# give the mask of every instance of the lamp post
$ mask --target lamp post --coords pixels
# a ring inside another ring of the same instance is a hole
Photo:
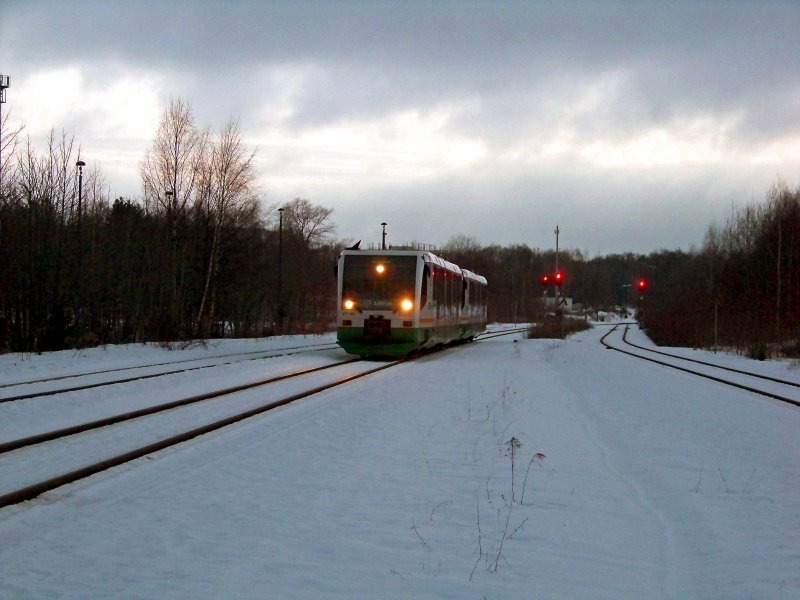
[[[382,247],[381,245],[382,250],[386,250],[386,228],[387,224],[386,222],[382,222],[381,224],[382,228]]]
[[[282,207],[278,209],[279,215],[279,255],[278,278],[278,294],[277,305],[279,333],[283,333],[283,319],[284,315],[282,299],[282,285],[283,257],[282,244],[283,216],[284,208]]]
[[[86,164],[83,160],[79,160],[75,163],[78,168],[79,173],[78,208],[78,229],[80,233],[81,220],[82,218],[82,174],[83,168]]]
[[[77,255],[76,259],[77,267],[77,272],[73,282],[76,290],[74,299],[75,303],[75,312],[79,331],[82,331],[82,317],[83,299],[82,295],[83,289],[83,276],[82,253],[83,248],[82,233],[82,172],[86,162],[79,160],[75,163],[78,170],[78,200],[77,209],[78,213],[77,224]]]
[[[176,294],[175,285],[175,275],[177,267],[177,229],[176,216],[173,211],[173,198],[174,194],[172,190],[165,190],[165,196],[166,212],[168,219],[168,225],[170,229],[170,258],[172,273],[170,288],[173,291],[173,300]]]
[[[165,193],[165,204],[166,212],[170,220],[174,222],[173,203],[173,198],[174,194],[172,190],[167,190],[163,193]]]
[[[165,201],[168,218],[168,223],[171,228],[171,240],[173,259],[175,255],[176,233],[176,218],[173,212],[172,200],[173,196],[173,191],[169,190],[165,190]]]
[[[4,75],[0,75],[0,194],[2,191],[2,154],[1,156],[2,148],[2,123],[3,125],[2,116],[2,106],[6,101],[6,90],[9,86],[9,76]]]

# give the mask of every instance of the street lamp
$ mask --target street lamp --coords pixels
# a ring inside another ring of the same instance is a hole
[[[83,248],[82,231],[82,173],[85,162],[79,159],[76,163],[79,177],[78,182],[78,205],[77,234],[76,238],[77,242],[77,272],[73,282],[75,289],[75,315],[79,331],[82,331],[83,283],[83,263],[82,252]]]
[[[78,202],[78,227],[80,231],[80,229],[82,210],[82,175],[83,167],[87,164],[83,161],[79,160],[75,163],[79,171],[79,179]]]
[[[282,329],[283,325],[283,315],[282,292],[282,269],[283,259],[282,244],[283,216],[284,208],[278,208],[279,216],[279,256],[278,279],[278,311],[279,333],[283,333]]]
[[[9,86],[9,76],[4,75],[0,75],[0,189],[2,186],[2,157],[1,153],[2,149],[2,106],[6,101],[6,90]]]
[[[382,222],[381,224],[382,228],[382,250],[386,250],[386,228],[387,224],[386,222]]]

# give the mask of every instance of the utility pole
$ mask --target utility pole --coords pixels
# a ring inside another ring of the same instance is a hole
[[[554,232],[556,237],[556,244],[555,267],[555,272],[558,272],[559,268],[558,257],[559,259],[559,237],[560,231],[558,225],[556,225],[556,228]]]
[[[385,222],[381,222],[382,228],[382,243],[381,248],[382,250],[386,250],[386,229],[387,223]]]
[[[554,231],[556,238],[555,268],[554,274],[559,274],[559,238],[560,230],[557,224]],[[556,285],[555,292],[555,308],[557,315],[560,308],[559,300],[560,296],[560,285]]]

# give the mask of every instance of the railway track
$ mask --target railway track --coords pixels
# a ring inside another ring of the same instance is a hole
[[[0,508],[22,502],[64,485],[137,459],[315,394],[398,365],[403,361],[363,365],[364,361],[353,358],[330,365],[305,370],[191,397],[97,421],[84,423],[60,430],[50,431],[3,443],[0,448]],[[286,383],[293,380],[299,380],[291,385]],[[266,392],[268,386],[276,389]]]
[[[268,359],[302,353],[338,349],[338,344],[328,343],[268,350],[229,353],[210,356],[92,371],[68,374],[17,382],[0,384],[0,403],[9,402],[90,389],[135,381],[224,366],[239,362]],[[66,380],[78,380],[67,386],[49,386],[54,382],[62,382]],[[133,371],[137,373],[115,378],[114,374]],[[30,390],[22,392],[18,390]]]
[[[49,429],[0,443],[0,508],[20,503],[62,486],[121,465],[307,397],[413,360],[407,359],[378,363],[349,358],[332,364],[313,367],[161,403],[63,427]],[[486,339],[523,332],[526,327],[484,333],[479,339]],[[112,381],[53,390],[50,395],[112,384]],[[163,376],[211,366],[211,365],[189,367],[146,376]],[[145,378],[141,376],[116,379],[113,383],[123,383]]]
[[[620,340],[625,347],[620,347],[608,340],[618,332],[620,325],[615,326],[600,339],[601,343],[607,348],[634,357],[743,390],[788,404],[800,407],[800,383],[715,363],[681,356],[635,344],[627,339],[630,325],[626,324]]]

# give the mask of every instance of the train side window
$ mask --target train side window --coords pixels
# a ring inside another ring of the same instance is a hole
[[[428,288],[428,281],[430,274],[429,268],[427,264],[425,264],[423,269],[421,287],[421,291],[420,310],[424,308],[427,304]]]
[[[468,281],[465,279],[462,280],[461,304],[462,311],[466,306],[467,299]]]
[[[437,267],[434,267],[433,276],[434,274],[434,283],[433,287],[434,297],[436,303],[437,313],[440,317],[444,315],[445,295],[445,272],[441,269]]]
[[[447,311],[446,313],[448,318],[451,318],[453,315],[455,304],[455,288],[454,290],[455,282],[454,275],[448,271],[447,274]]]
[[[444,317],[447,315],[447,304],[448,300],[447,295],[447,271],[438,270],[437,273],[437,277],[439,277],[439,281],[437,282],[441,286],[437,290],[438,300],[439,316]]]
[[[463,280],[460,275],[453,274],[452,282],[451,301],[451,316],[455,318],[458,316],[463,296]]]
[[[456,306],[456,300],[455,277],[452,273],[448,272],[448,286],[447,303],[448,301],[447,314],[448,318],[451,318],[454,314]]]

